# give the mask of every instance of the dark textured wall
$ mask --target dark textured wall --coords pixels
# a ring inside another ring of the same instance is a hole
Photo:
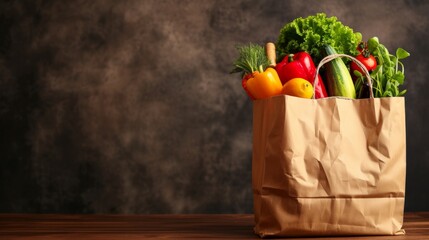
[[[238,75],[229,75],[232,60],[237,56],[235,46],[240,43],[275,41],[281,26],[297,17],[322,12],[336,16],[345,24],[360,32],[367,38],[376,36],[392,51],[400,46],[411,52],[412,57],[405,61],[408,93],[406,97],[407,119],[407,188],[406,207],[407,211],[428,210],[429,152],[427,146],[428,126],[428,56],[429,1],[410,0],[398,1],[339,1],[294,0],[290,1],[216,1],[130,0],[124,1],[102,0],[96,1],[1,1],[0,7],[0,212],[140,213],[252,213],[251,174],[251,130],[252,118],[251,103],[242,90]]]

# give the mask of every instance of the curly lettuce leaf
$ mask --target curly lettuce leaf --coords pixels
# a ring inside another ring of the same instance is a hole
[[[354,56],[358,54],[356,47],[362,39],[362,35],[358,32],[354,32],[350,27],[344,25],[334,17],[328,17],[323,13],[318,13],[318,14],[304,18],[298,18],[287,24],[281,29],[277,44],[277,50],[280,57],[286,56],[287,54],[305,51],[309,53],[313,58],[313,60],[316,64],[323,58],[321,50],[325,44],[329,44],[335,49],[337,53],[342,53]]]

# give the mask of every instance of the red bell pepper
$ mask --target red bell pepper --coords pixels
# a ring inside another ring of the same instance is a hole
[[[252,79],[252,74],[247,74],[243,76],[242,81],[242,86],[245,91],[250,98],[251,100],[255,100],[255,98],[250,92],[247,87],[247,79],[248,81],[251,77]]]
[[[302,78],[309,81],[315,89],[315,98],[321,98],[328,97],[328,95],[320,74],[317,75],[318,79],[317,86],[314,86],[314,77],[316,72],[316,68],[312,59],[310,55],[306,52],[300,52],[295,54],[291,54],[287,56],[279,63],[275,67],[282,82],[284,84],[291,79],[296,78]]]

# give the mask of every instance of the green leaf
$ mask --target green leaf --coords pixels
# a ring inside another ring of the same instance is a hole
[[[394,69],[390,68],[387,68],[385,72],[384,73],[384,77],[383,75],[384,80],[383,85],[387,84],[386,83],[386,81],[391,80],[393,75],[394,75]]]
[[[392,97],[392,93],[389,89],[388,91],[385,91],[383,95],[383,97]]]
[[[379,72],[382,67],[382,65],[378,65],[376,68],[376,69],[373,70],[371,74],[371,76],[373,79],[378,72]]]
[[[388,67],[394,66],[394,64],[391,60],[390,57],[391,55],[388,50],[383,44],[379,44],[378,48],[379,52],[380,55],[383,60],[384,61],[380,63]]]
[[[363,76],[361,76],[363,75],[359,76],[356,80],[354,85],[355,87],[356,92],[359,93],[362,87],[363,81]]]
[[[394,94],[393,92],[393,96],[397,96],[399,93],[399,89],[396,87],[394,87],[393,90]]]
[[[398,48],[396,51],[396,56],[398,59],[402,59],[406,58],[410,56],[410,53],[405,50],[402,48]]]
[[[400,84],[403,84],[404,82],[405,77],[403,73],[402,72],[398,72],[396,73],[391,77]]]
[[[354,69],[353,74],[357,77],[362,77],[363,76],[359,71],[355,70]]]
[[[370,38],[367,42],[368,50],[372,53],[374,53],[377,49],[379,45],[379,41],[377,37],[374,37]]]
[[[407,91],[406,89],[402,90],[398,95],[399,96],[404,96]]]
[[[391,88],[391,83],[392,82],[388,81],[386,83],[385,89],[388,90]]]

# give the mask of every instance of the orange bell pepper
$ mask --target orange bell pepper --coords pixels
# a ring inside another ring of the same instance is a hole
[[[281,94],[282,88],[283,87],[279,77],[275,69],[268,67],[270,63],[265,50],[262,46],[255,44],[243,45],[245,46],[238,47],[239,53],[239,57],[234,62],[234,68],[230,73],[239,72],[243,72],[242,82],[242,86],[252,100],[266,98]]]
[[[269,67],[264,72],[261,65],[260,67],[260,71],[256,71],[252,73],[252,77],[249,78],[246,82],[246,88],[255,99],[259,99],[268,98],[277,95],[281,94],[282,88],[283,87],[279,77],[275,69]]]

